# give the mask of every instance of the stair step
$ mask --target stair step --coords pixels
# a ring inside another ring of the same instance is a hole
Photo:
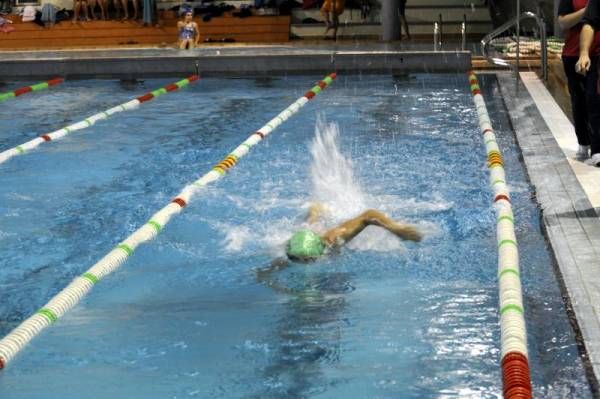
[[[407,10],[414,7],[435,7],[440,9],[449,7],[456,8],[462,7],[463,8],[470,8],[472,3],[476,7],[487,7],[484,0],[408,0],[406,6]]]
[[[466,14],[467,23],[487,22],[491,22],[489,11],[484,8],[476,8],[474,13],[471,9],[455,8],[440,9],[428,8],[415,8],[406,10],[406,17],[409,24],[429,23],[438,22],[440,13],[444,24],[454,22],[461,23]],[[324,20],[318,9],[303,10],[295,8],[292,12],[292,23],[300,23],[307,18],[311,18],[320,21]],[[339,17],[340,23],[359,23],[363,22],[360,10],[356,9],[346,9]],[[364,22],[376,23],[380,21],[380,14],[379,10],[373,10]]]
[[[366,23],[364,24],[340,24],[338,31],[338,36],[342,38],[347,37],[380,37],[382,33],[382,28],[380,23]],[[320,38],[324,36],[325,28],[325,24],[292,24],[290,32],[292,37],[305,38]],[[416,25],[409,25],[411,35],[422,36],[433,35],[433,27],[429,24],[418,24]],[[480,23],[469,25],[467,35],[484,35],[493,28],[491,23]],[[449,24],[444,24],[444,35],[460,35],[460,24]]]
[[[168,10],[175,6],[179,6],[184,3],[189,4],[193,6],[198,6],[202,5],[202,1],[187,1],[183,2],[180,0],[161,0],[157,2],[157,8],[160,10]],[[224,3],[228,5],[232,5],[238,8],[242,5],[250,6],[254,6],[255,3],[254,0],[225,0],[218,3]]]
[[[441,13],[443,21],[463,21],[465,15],[468,21],[487,22],[491,21],[491,17],[487,8],[476,8],[475,10],[459,8],[442,8],[438,9],[434,8],[415,8],[406,10],[406,17],[408,22],[433,22],[438,20]]]

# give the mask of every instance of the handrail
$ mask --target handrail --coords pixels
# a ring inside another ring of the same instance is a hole
[[[464,51],[466,50],[466,36],[467,18],[465,13],[463,16],[463,21],[461,25],[461,50]]]
[[[481,43],[482,52],[485,58],[490,62],[495,64],[506,65],[506,63],[499,63],[497,59],[495,59],[489,55],[489,45],[492,40],[514,26],[519,22],[523,20],[531,19],[535,20],[540,31],[541,51],[541,60],[544,80],[548,80],[548,64],[547,43],[546,28],[543,19],[536,14],[531,12],[523,12],[520,17],[516,17],[502,25],[482,38]],[[517,43],[520,44],[520,32],[517,32]]]
[[[439,15],[439,42],[440,50],[442,49],[443,41],[443,20],[441,12]]]

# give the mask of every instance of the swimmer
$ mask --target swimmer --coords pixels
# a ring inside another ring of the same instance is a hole
[[[311,262],[349,242],[370,225],[382,227],[402,239],[418,242],[422,240],[422,234],[413,226],[396,222],[381,212],[371,209],[365,211],[358,216],[320,234],[310,229],[299,230],[292,235],[286,246],[286,255],[289,260],[301,262]],[[269,279],[269,275],[288,266],[287,259],[280,258],[272,263],[270,267],[257,270],[257,281],[265,282],[277,289]],[[316,223],[325,210],[321,204],[313,204],[309,209],[307,220],[310,225]]]

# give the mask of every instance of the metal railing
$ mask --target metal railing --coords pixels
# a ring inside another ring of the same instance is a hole
[[[461,50],[464,51],[466,50],[466,38],[467,22],[467,18],[465,13],[463,16],[463,21],[461,25]]]
[[[524,20],[534,20],[539,30],[540,42],[541,66],[544,80],[548,79],[548,49],[546,31],[544,20],[536,14],[531,12],[525,12],[512,19],[488,34],[481,40],[481,47],[484,57],[491,63],[504,66],[510,66],[510,63],[501,58],[491,56],[489,51],[490,43],[497,38],[514,27],[519,28],[516,32],[516,73],[518,73],[519,67],[519,62],[521,47],[521,41],[520,22]]]
[[[443,46],[444,40],[444,25],[443,16],[440,12],[437,22],[433,22],[433,31],[434,51],[441,51]],[[462,21],[459,28],[460,37],[460,41],[458,49],[465,52],[467,45],[467,14],[465,13]]]

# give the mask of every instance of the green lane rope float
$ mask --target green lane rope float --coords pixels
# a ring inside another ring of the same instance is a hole
[[[13,148],[0,152],[0,165],[15,156],[20,155],[35,148],[43,143],[58,140],[75,131],[87,128],[91,126],[100,120],[106,119],[114,114],[129,110],[135,109],[141,104],[159,96],[179,89],[199,79],[198,75],[194,75],[187,78],[148,93],[122,104],[91,116],[83,120],[53,132],[42,135],[34,139]]]
[[[36,336],[44,329],[49,326],[75,306],[101,279],[120,267],[139,245],[155,238],[173,216],[177,215],[191,200],[195,193],[210,183],[219,179],[256,145],[280,125],[300,110],[305,104],[322,90],[328,87],[336,77],[336,73],[332,73],[319,82],[310,90],[261,128],[250,136],[207,173],[197,180],[188,185],[167,205],[152,216],[149,221],[119,244],[82,275],[76,278],[65,288],[55,296],[36,313],[25,320],[0,341],[0,369],[4,367]]]
[[[493,190],[495,207],[497,214],[498,268],[499,290],[499,304],[501,335],[501,364],[503,380],[503,393],[505,399],[523,399],[532,398],[532,391],[527,349],[527,336],[519,268],[519,252],[514,227],[514,219],[509,191],[506,181],[503,158],[494,134],[483,96],[476,76],[473,72],[469,72],[469,82],[479,119],[479,125],[484,138],[487,155],[487,163],[490,173],[490,184]]]
[[[55,78],[48,81],[39,83],[33,85],[20,88],[10,92],[0,93],[0,102],[15,98],[24,94],[41,90],[57,85],[65,81],[63,78]]]

